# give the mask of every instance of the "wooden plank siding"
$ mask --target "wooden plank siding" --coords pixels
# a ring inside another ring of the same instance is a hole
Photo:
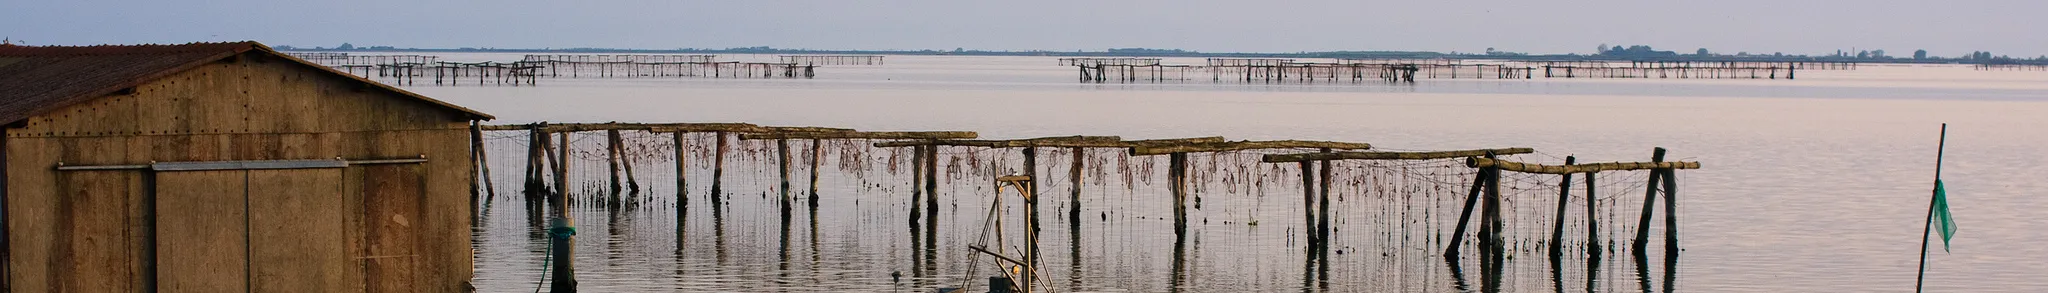
[[[177,172],[159,174],[156,192],[160,200],[158,207],[164,210],[176,210],[180,213],[160,213],[157,246],[159,252],[158,267],[154,272],[158,276],[159,292],[248,292],[248,272],[249,243],[246,193],[247,172],[240,170]],[[95,276],[77,275],[73,278],[90,278]],[[19,285],[18,290],[33,289]],[[52,270],[59,274],[68,272]]]
[[[138,86],[131,93],[105,97],[38,116],[5,131],[9,286],[20,292],[110,292],[185,286],[157,269],[159,260],[181,259],[179,255],[151,255],[167,244],[201,231],[173,224],[183,215],[219,208],[166,196],[165,190],[191,178],[139,171],[53,171],[56,165],[122,165],[181,161],[428,158],[422,165],[353,166],[339,172],[334,206],[308,203],[277,203],[292,208],[338,208],[339,217],[320,216],[319,221],[337,221],[332,228],[304,229],[337,236],[339,258],[347,267],[339,278],[344,291],[464,292],[472,275],[467,181],[475,180],[468,171],[467,116],[456,110],[366,87],[352,80],[252,51],[236,61],[213,63]],[[377,180],[407,180],[418,185],[416,190],[373,184]],[[397,254],[417,255],[409,261],[385,261]],[[404,218],[404,227],[391,227],[393,216]],[[256,189],[288,187],[259,182]],[[276,237],[316,237],[285,232]]]

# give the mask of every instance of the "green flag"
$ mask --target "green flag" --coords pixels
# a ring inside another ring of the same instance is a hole
[[[1933,205],[1933,220],[1941,236],[1944,240],[1944,251],[1948,251],[1950,241],[1955,233],[1957,228],[1951,216],[1946,199],[1944,187],[1941,181],[1938,178],[1935,183]]]

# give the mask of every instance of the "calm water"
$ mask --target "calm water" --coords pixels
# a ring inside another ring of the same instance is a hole
[[[767,125],[850,127],[865,130],[972,130],[987,138],[1114,134],[1129,139],[1214,136],[1242,139],[1306,139],[1368,142],[1397,151],[1531,146],[1540,152],[1516,160],[1554,163],[1571,154],[1583,161],[1646,161],[1652,147],[1667,147],[1674,159],[1702,161],[1706,168],[1680,172],[1681,257],[1669,279],[1661,260],[1639,267],[1630,257],[1608,257],[1591,270],[1581,258],[1557,270],[1567,291],[1637,291],[1644,286],[1691,291],[1911,291],[1933,167],[1938,123],[1951,123],[1944,175],[1960,230],[1949,253],[1935,246],[1926,274],[1931,291],[2032,292],[2047,290],[2048,221],[2031,215],[2048,203],[2040,194],[2048,166],[2038,151],[2048,138],[2048,72],[1981,72],[1958,66],[1867,66],[1855,71],[1802,71],[1799,80],[1426,80],[1411,84],[1217,84],[1206,81],[1128,84],[1082,84],[1049,57],[890,56],[886,66],[827,66],[811,80],[676,79],[542,80],[539,87],[412,87],[414,91],[497,115],[499,122],[746,122]],[[923,257],[906,224],[909,200],[908,156],[851,142],[827,145],[817,214],[800,209],[788,223],[777,213],[773,143],[736,141],[724,181],[728,207],[715,213],[709,206],[709,135],[690,136],[690,208],[679,231],[671,156],[660,154],[666,135],[632,134],[628,142],[654,146],[637,165],[645,204],[618,212],[579,207],[576,265],[583,288],[600,291],[911,291],[934,286],[957,286],[966,269],[967,245],[979,237],[990,194],[988,176],[1015,171],[1022,157],[1013,151],[947,149],[941,160],[941,211],[933,256]],[[1396,201],[1362,187],[1337,188],[1335,247],[1325,281],[1307,282],[1300,191],[1293,166],[1230,161],[1254,154],[1194,155],[1204,207],[1191,213],[1191,235],[1176,246],[1164,182],[1165,157],[1129,159],[1101,149],[1090,154],[1078,244],[1066,219],[1066,152],[1046,153],[1048,203],[1042,248],[1055,287],[1061,291],[1294,291],[1459,291],[1482,283],[1471,256],[1455,271],[1434,255],[1449,223],[1462,190],[1412,192]],[[515,195],[524,140],[495,133],[491,158],[500,192],[476,232],[476,286],[484,292],[530,291],[538,281],[545,242]],[[1517,216],[1509,221],[1512,237],[1547,241],[1555,176],[1510,178]],[[1347,176],[1461,190],[1469,168],[1432,165],[1393,166],[1340,163]],[[1553,271],[1539,250],[1526,250],[1499,277],[1508,291],[1554,291]],[[1601,207],[1640,204],[1642,175],[1620,173],[1601,176]],[[575,162],[579,189],[604,188],[602,161]],[[601,158],[602,134],[577,136],[582,158]],[[1633,214],[1615,214],[1617,228],[1603,219],[1602,234],[1632,233]],[[516,55],[444,56],[448,60],[512,60]],[[803,197],[808,168],[799,165],[796,188]],[[765,62],[773,56],[734,55],[724,58]]]

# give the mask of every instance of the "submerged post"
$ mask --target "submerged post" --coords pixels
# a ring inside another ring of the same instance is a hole
[[[573,219],[570,215],[566,174],[568,161],[569,141],[570,132],[563,132],[560,138],[559,154],[555,166],[557,189],[560,191],[554,199],[557,219],[550,229],[550,234],[555,246],[554,250],[553,276],[554,280],[550,292],[576,292],[577,288],[574,274],[573,257]]]
[[[812,208],[814,213],[819,204],[818,186],[819,178],[819,168],[822,157],[821,139],[812,139],[810,142],[811,146],[810,153],[811,158],[809,167],[810,171],[809,178],[808,207]]]
[[[1326,259],[1330,244],[1330,192],[1332,181],[1333,168],[1332,164],[1334,160],[1321,160],[1320,176],[1318,190],[1321,199],[1317,205],[1318,209],[1316,239],[1318,243],[1316,254],[1320,260]],[[1333,151],[1329,148],[1322,148],[1322,153],[1329,153]]]
[[[790,158],[788,144],[786,139],[777,139],[778,170],[780,175],[780,184],[778,189],[780,197],[780,206],[786,219],[790,210],[791,198],[789,181],[790,173],[790,166],[789,162]]]
[[[1501,173],[1497,166],[1494,170],[1487,172],[1486,181],[1485,205],[1483,209],[1484,213],[1481,230],[1481,241],[1482,251],[1497,256],[1501,253],[1503,246],[1501,235],[1503,227],[1503,222],[1501,206],[1501,197],[1499,189],[1499,180]]]
[[[1445,257],[1450,258],[1456,258],[1462,242],[1465,236],[1474,208],[1478,203],[1489,174],[1495,171],[1495,168],[1481,168],[1476,174],[1472,184],[1457,224],[1455,231],[1448,244],[1446,250]],[[1489,152],[1486,157],[1491,159],[1495,156]]]
[[[1554,219],[1554,227],[1553,236],[1551,242],[1551,257],[1557,257],[1562,256],[1564,226],[1569,199],[1572,180],[1572,175],[1568,173],[1561,176],[1559,188],[1560,192],[1557,204],[1556,213]],[[1575,156],[1567,156],[1564,165],[1568,166],[1575,164]],[[1591,218],[1592,214],[1588,213],[1586,217]]]
[[[1678,225],[1677,214],[1675,208],[1677,183],[1676,185],[1675,169],[1666,168],[1659,171],[1664,173],[1662,180],[1665,198],[1665,207],[1666,241],[1665,253],[1667,260],[1674,260],[1678,254]]]
[[[1072,229],[1077,230],[1080,222],[1081,204],[1081,197],[1083,182],[1083,177],[1085,154],[1085,148],[1075,147],[1071,148],[1073,152],[1070,170],[1071,189],[1070,202],[1070,224]]]
[[[723,195],[722,188],[723,163],[725,160],[728,147],[727,142],[726,133],[722,132],[713,132],[715,136],[715,144],[713,164],[713,180],[709,196],[713,209],[723,209],[722,199]]]
[[[607,167],[609,171],[610,187],[610,192],[605,200],[608,207],[615,209],[619,207],[620,201],[619,196],[622,190],[620,175],[620,165],[621,150],[618,145],[621,141],[618,129],[606,129],[606,137]]]
[[[1038,197],[1036,193],[1037,187],[1037,147],[1026,147],[1021,151],[1024,158],[1025,175],[1033,179],[1022,186],[1025,198],[1026,212],[1028,228],[1025,232],[1028,239],[1026,248],[1027,261],[1033,264],[1034,272],[1038,263],[1039,248],[1036,238],[1040,226],[1038,204],[1037,206]],[[1026,283],[1031,283],[1033,279],[1026,277]]]
[[[925,173],[925,183],[927,230],[933,230],[927,233],[927,238],[936,237],[930,233],[935,233],[936,219],[938,212],[938,201],[936,200],[937,170],[937,155],[939,146],[934,145],[926,148]],[[930,242],[926,245],[932,245]]]
[[[1663,172],[1653,171],[1650,174],[1646,188],[1646,193],[1638,227],[1637,232],[1632,244],[1633,253],[1639,256],[1646,255],[1644,250],[1649,234],[1649,229],[1654,210],[1656,197]],[[1658,147],[1653,150],[1652,162],[1662,162],[1666,151],[1664,148]]]
[[[569,153],[571,148],[569,137],[574,133],[571,132],[562,132],[559,138],[558,153],[555,157],[555,176],[557,196],[562,199],[558,204],[558,208],[564,209],[568,208],[566,197],[570,191],[568,184],[567,174],[570,161]]]
[[[1170,189],[1174,200],[1173,206],[1176,237],[1185,237],[1187,226],[1187,220],[1186,199],[1187,195],[1186,184],[1186,153],[1181,153],[1170,153],[1169,178]]]
[[[546,138],[541,130],[541,124],[532,124],[528,131],[528,151],[525,171],[524,194],[528,204],[534,204],[548,193],[542,179],[545,153]]]
[[[923,193],[923,186],[922,182],[924,173],[924,150],[930,146],[921,145],[912,147],[912,160],[911,165],[912,169],[911,184],[912,197],[909,203],[910,209],[909,224],[912,228],[914,233],[922,213],[922,208],[919,202]],[[916,239],[915,234],[912,239]]]
[[[1595,213],[1596,189],[1597,184],[1596,177],[1597,172],[1590,172],[1585,174],[1585,179],[1587,182],[1585,188],[1585,197],[1587,199],[1585,206],[1586,214],[1588,219],[1587,250],[1591,259],[1598,259],[1602,256],[1601,246],[1598,240],[1599,230],[1598,218]]]

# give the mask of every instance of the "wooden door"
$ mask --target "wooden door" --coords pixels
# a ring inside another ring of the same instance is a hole
[[[158,289],[164,292],[327,292],[349,287],[345,284],[351,265],[347,255],[344,216],[347,210],[342,197],[342,168],[295,168],[287,169],[158,171],[155,181],[158,246],[157,261]]]

